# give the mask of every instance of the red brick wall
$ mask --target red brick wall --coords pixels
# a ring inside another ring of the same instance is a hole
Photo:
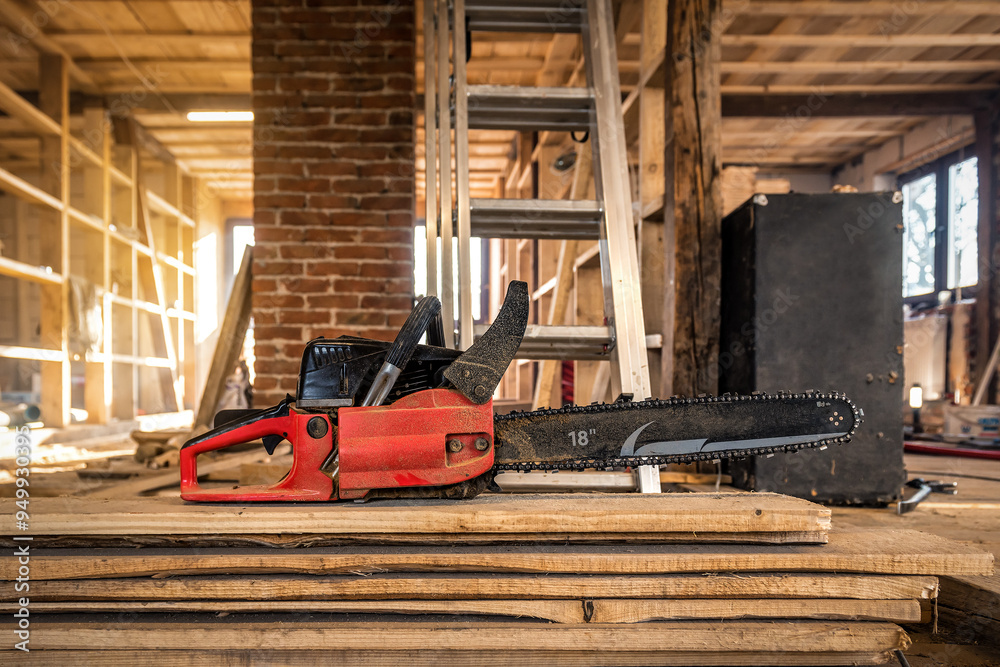
[[[349,334],[390,340],[409,312],[412,298],[412,230],[414,210],[414,108],[415,104],[413,0],[358,1],[316,0],[252,0],[255,237],[253,295],[256,348],[256,406],[270,405],[294,390],[303,343],[314,337]]]

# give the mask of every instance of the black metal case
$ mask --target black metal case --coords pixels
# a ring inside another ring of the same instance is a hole
[[[722,312],[720,344],[719,385],[722,392],[833,390],[848,394],[864,411],[865,421],[850,444],[825,450],[754,458],[729,464],[736,485],[749,489],[779,492],[817,501],[844,504],[882,504],[898,498],[905,477],[902,440],[902,209],[893,193],[810,194],[757,195],[723,219]]]

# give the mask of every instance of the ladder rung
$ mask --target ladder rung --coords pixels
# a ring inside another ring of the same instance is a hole
[[[524,359],[584,359],[597,360],[609,358],[609,353],[613,345],[613,337],[611,327],[605,326],[564,326],[528,325],[523,340],[516,357]],[[474,330],[477,338],[485,332],[487,325],[476,325]]]
[[[466,13],[469,29],[473,31],[502,32],[579,32],[586,16],[583,7],[570,0],[469,0],[466,4]]]
[[[566,239],[591,240],[599,238],[603,209],[597,201],[587,200],[507,199],[477,199],[470,199],[470,213],[471,231],[473,236],[489,238],[544,239]]]
[[[591,126],[593,100],[590,88],[570,87],[527,87],[480,85],[471,85],[467,87],[468,103],[468,128],[473,129],[506,129],[526,131],[543,130],[566,131],[586,130]]]

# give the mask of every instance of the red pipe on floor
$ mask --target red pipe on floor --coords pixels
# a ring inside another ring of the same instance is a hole
[[[964,448],[906,441],[904,443],[904,451],[909,453],[982,459],[996,460],[1000,460],[1000,450],[994,451]]]

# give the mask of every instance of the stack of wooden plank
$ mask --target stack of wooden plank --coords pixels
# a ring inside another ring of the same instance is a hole
[[[405,501],[362,504],[223,506],[187,505],[169,498],[114,501],[45,498],[33,503],[31,561],[31,654],[0,648],[0,660],[21,664],[128,665],[362,664],[467,665],[814,665],[881,664],[909,642],[899,623],[929,622],[940,576],[989,575],[993,556],[951,541],[911,531],[834,531],[827,508],[773,494],[667,494],[635,495],[485,496],[468,502]],[[17,563],[0,560],[0,579],[16,579]],[[4,585],[3,601],[9,610],[20,596]]]

